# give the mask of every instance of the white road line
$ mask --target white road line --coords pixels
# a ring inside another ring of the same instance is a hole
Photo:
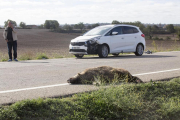
[[[132,76],[139,76],[151,74],[154,74],[167,72],[177,71],[180,70],[180,68],[176,69],[174,69],[161,71],[151,72],[147,73],[135,74]]]
[[[0,94],[6,93],[10,93],[22,91],[25,91],[38,89],[47,88],[56,87],[69,85],[69,83],[65,83],[61,84],[51,85],[46,86],[42,86],[29,88],[25,88],[12,90],[0,91]],[[168,72],[176,71],[180,70],[180,68],[176,69],[175,69],[160,71],[146,73],[136,74],[132,75],[134,76],[139,76],[151,74],[154,74]]]
[[[9,93],[22,91],[33,90],[37,89],[48,88],[62,86],[69,85],[69,83],[65,83],[63,84],[58,84],[54,85],[42,86],[29,88],[17,89],[13,90],[1,91],[0,90],[0,94],[5,93]]]

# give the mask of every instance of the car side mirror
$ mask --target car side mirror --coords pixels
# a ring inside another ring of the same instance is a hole
[[[119,33],[117,32],[112,32],[112,35],[117,35]]]

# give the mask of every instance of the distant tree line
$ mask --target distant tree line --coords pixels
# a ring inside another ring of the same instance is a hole
[[[55,22],[51,22],[52,24],[49,23],[49,21],[46,20],[44,24],[44,28],[47,29],[49,29],[54,32],[69,33],[83,33],[89,30],[98,26],[100,25],[98,23],[86,26],[85,25],[83,22],[80,22],[74,25],[72,25],[66,24],[61,27],[56,25],[60,23],[56,22],[58,23],[55,25]],[[52,26],[56,26],[54,27]]]
[[[51,31],[65,33],[83,33],[98,26],[101,26],[98,23],[85,25],[83,22],[80,22],[74,25],[65,24],[63,27],[60,27],[60,25],[58,21],[56,20],[45,20],[45,23],[37,27],[40,29],[50,29]],[[156,34],[176,34],[178,39],[180,40],[180,27],[176,26],[176,27],[172,24],[170,24],[166,25],[166,29],[163,29],[159,27],[156,25],[151,26],[151,25],[146,26],[139,21],[131,22],[120,22],[116,20],[113,20],[111,24],[127,24],[131,25],[138,26],[143,33],[151,39],[152,39],[153,35]],[[9,19],[3,23],[5,28],[8,24],[8,21],[12,21],[11,22],[14,26],[18,26],[17,25],[16,21],[14,21]],[[19,26],[23,29],[28,29],[28,28],[25,22],[20,22]]]
[[[143,33],[151,39],[152,39],[154,33],[155,34],[169,34],[174,33],[172,34],[176,33],[178,35],[179,35],[178,33],[180,33],[180,31],[178,27],[174,27],[174,26],[175,25],[171,24],[166,25],[166,29],[159,28],[157,25],[149,26],[151,25],[146,26],[141,23],[140,21],[130,22],[120,22],[116,20],[114,20],[113,19],[112,24],[126,24],[138,26]]]
[[[4,26],[5,28],[8,24],[8,21],[12,21],[11,22],[14,26],[18,26],[17,25],[16,21],[15,21],[8,19],[8,20],[4,22]],[[20,22],[19,26],[24,29],[26,28],[26,23],[24,22]]]

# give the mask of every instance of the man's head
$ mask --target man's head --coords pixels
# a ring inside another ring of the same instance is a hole
[[[11,21],[8,21],[8,27],[11,27],[12,25]]]

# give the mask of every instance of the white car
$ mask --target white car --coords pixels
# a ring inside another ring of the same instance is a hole
[[[146,46],[145,43],[145,36],[138,27],[130,25],[125,25],[121,24],[119,25],[106,25],[97,27],[89,31],[82,36],[80,36],[72,40],[71,41],[69,47],[69,53],[74,54],[77,58],[81,58],[85,55],[93,54],[97,54],[100,56],[98,57],[104,58],[108,56],[108,54],[111,54],[116,56],[120,54],[118,53],[127,53],[134,52],[136,56],[140,56],[142,55],[144,51]]]

